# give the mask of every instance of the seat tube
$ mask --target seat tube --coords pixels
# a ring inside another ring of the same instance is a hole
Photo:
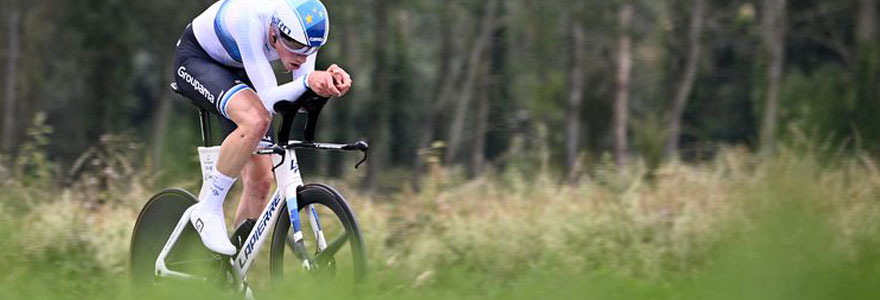
[[[204,147],[211,147],[212,142],[210,120],[210,116],[206,109],[199,108],[199,116],[201,128],[201,135]]]

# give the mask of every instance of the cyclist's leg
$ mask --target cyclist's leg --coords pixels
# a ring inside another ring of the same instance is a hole
[[[198,44],[189,27],[178,44],[175,55],[175,80],[181,93],[191,99],[199,106],[231,120],[239,125],[222,143],[216,167],[212,175],[202,186],[199,196],[199,202],[192,212],[191,220],[205,245],[213,251],[228,255],[234,254],[236,250],[229,240],[226,229],[222,206],[229,189],[269,125],[270,117],[255,92],[235,72],[211,59]]]
[[[239,224],[247,219],[254,219],[258,217],[264,207],[272,185],[274,177],[271,171],[272,165],[271,157],[266,155],[254,155],[245,166],[241,173],[243,185],[243,190],[241,198],[235,217],[235,224]]]
[[[240,224],[245,220],[249,218],[254,219],[258,217],[264,207],[274,179],[274,175],[272,172],[272,161],[270,156],[262,155],[252,155],[241,172],[243,187],[241,198],[235,216],[235,224]],[[274,139],[275,133],[271,125],[259,145],[261,147],[269,147],[274,144]],[[228,134],[237,128],[237,125],[226,120],[220,122],[224,134]],[[237,69],[232,71],[248,85],[252,85],[248,78],[244,69]]]
[[[227,193],[233,182],[232,176],[239,175],[270,124],[271,117],[265,109],[256,93],[249,89],[244,89],[230,96],[225,107],[226,116],[238,125],[224,140],[221,145],[215,171],[209,182],[204,183],[200,196],[200,201],[197,208],[193,210],[191,220],[197,229],[204,244],[213,251],[227,255],[232,255],[237,251],[230,241],[227,234],[223,206]]]
[[[240,225],[244,220],[250,218],[254,219],[258,217],[265,203],[265,201],[270,191],[274,176],[271,169],[272,167],[271,157],[266,155],[252,155],[244,167],[240,174],[242,178],[243,190],[237,211],[235,215],[235,223]],[[226,118],[218,117],[219,123],[224,136],[231,134],[238,126]],[[271,125],[268,131],[259,144],[260,147],[269,147],[274,144],[274,131]]]
[[[251,157],[255,148],[266,133],[271,123],[271,115],[264,107],[260,99],[252,89],[245,89],[235,95],[230,99],[226,109],[227,117],[233,121],[237,126],[223,141],[217,163],[217,170],[224,174],[239,174]]]

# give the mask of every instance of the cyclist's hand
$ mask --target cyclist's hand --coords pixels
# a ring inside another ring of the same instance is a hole
[[[308,85],[310,89],[320,96],[325,97],[329,97],[334,96],[338,97],[343,95],[334,83],[334,79],[332,73],[325,71],[315,71],[310,73],[307,79]]]
[[[351,76],[342,68],[335,64],[333,64],[326,70],[333,75],[334,81],[336,87],[341,93],[341,95],[345,95],[350,89],[352,87],[352,83]]]

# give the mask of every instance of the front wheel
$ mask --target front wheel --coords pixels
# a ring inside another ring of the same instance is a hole
[[[313,264],[308,271],[343,275],[351,278],[355,284],[365,281],[367,269],[365,245],[354,214],[341,194],[331,187],[321,184],[308,184],[299,189],[297,200],[304,239],[304,243],[297,252],[292,242],[291,224],[290,217],[286,204],[282,205],[279,218],[275,225],[270,252],[270,266],[272,282],[279,282],[287,276],[297,272],[303,272],[303,260],[307,260]],[[325,235],[326,247],[319,251],[318,242],[308,220],[313,206],[320,222],[318,228]]]

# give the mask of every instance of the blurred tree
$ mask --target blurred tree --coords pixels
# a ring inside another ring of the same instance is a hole
[[[745,144],[767,149],[787,134],[777,128],[790,125],[802,126],[841,142],[861,137],[857,144],[880,150],[880,102],[877,83],[880,66],[876,0],[800,0],[790,5],[781,0],[705,0],[615,1],[465,0],[441,1],[355,0],[326,2],[335,19],[330,43],[319,58],[319,67],[338,62],[355,76],[355,89],[342,101],[333,101],[322,119],[321,138],[346,142],[357,135],[369,138],[374,147],[364,187],[398,188],[403,176],[417,187],[425,168],[422,154],[441,155],[448,166],[461,166],[472,176],[487,168],[505,168],[514,164],[527,170],[547,161],[562,177],[574,173],[577,160],[587,162],[611,151],[616,163],[625,164],[627,154],[651,161],[663,153],[692,161],[707,158],[722,144]],[[46,125],[53,127],[47,158],[66,166],[105,134],[123,134],[148,145],[149,155],[143,158],[156,171],[189,164],[189,156],[181,155],[179,139],[194,143],[197,137],[192,107],[168,90],[174,44],[185,24],[216,0],[175,1],[85,0],[80,1],[5,0],[0,32],[2,65],[0,148],[7,152],[16,147],[14,142],[38,110],[47,112]],[[331,176],[345,176],[345,157],[303,154],[303,161]],[[521,165],[516,155],[535,160]]]
[[[582,111],[584,95],[585,73],[584,67],[586,36],[583,23],[583,11],[584,5],[582,1],[574,1],[568,11],[571,22],[569,33],[570,43],[569,82],[568,86],[569,90],[566,105],[566,118],[565,159],[566,171],[573,182],[575,182],[577,161],[581,152],[581,143]]]
[[[19,33],[21,22],[21,14],[20,7],[17,0],[10,0],[7,6],[7,17],[8,23],[7,32],[7,47],[6,58],[7,66],[5,76],[5,86],[3,122],[2,139],[2,150],[7,153],[12,153],[13,149],[16,144],[15,139],[15,135],[17,126],[16,121],[16,102],[20,100],[17,98],[16,93],[18,78],[18,59],[21,41]]]
[[[388,38],[390,34],[388,22],[390,0],[373,0],[373,8],[372,12],[373,18],[373,70],[371,78],[372,86],[371,90],[372,94],[365,117],[369,122],[369,137],[374,149],[372,158],[367,168],[367,174],[364,178],[362,186],[367,190],[372,190],[376,187],[378,172],[383,168],[386,160],[386,155],[390,155],[385,139],[385,132],[387,128],[387,102],[390,95],[388,61]]]
[[[447,2],[437,2],[438,18],[437,26],[449,26],[451,29],[439,31],[440,36],[437,63],[437,69],[435,73],[433,95],[429,100],[426,111],[418,125],[418,143],[413,164],[413,188],[418,190],[421,174],[424,170],[424,162],[431,143],[435,138],[435,132],[441,120],[441,114],[451,100],[455,85],[460,76],[462,59],[455,54],[460,52],[453,38],[454,27],[460,23],[456,21],[457,13],[452,12],[458,9],[458,1],[449,1]]]
[[[633,3],[624,0],[619,9],[618,46],[616,50],[617,63],[616,90],[614,103],[614,151],[615,161],[618,166],[623,166],[627,160],[627,141],[629,101],[630,75],[632,67],[632,44],[631,29],[634,10]]]
[[[389,86],[392,87],[389,91],[388,105],[389,129],[388,144],[389,164],[396,167],[407,165],[412,162],[418,142],[416,137],[417,131],[416,126],[411,126],[417,119],[416,115],[419,111],[422,104],[417,101],[416,88],[420,82],[413,80],[415,74],[414,65],[412,61],[411,38],[410,30],[414,27],[415,19],[410,17],[411,11],[398,9],[394,13],[395,25],[391,31],[391,43],[389,47]]]
[[[348,70],[356,84],[345,98],[357,100],[362,96],[358,83],[362,82],[360,74],[364,68],[362,60],[363,34],[359,34],[360,26],[364,21],[364,14],[359,13],[359,7],[364,5],[363,0],[349,2],[327,2],[329,13],[340,16],[333,19],[334,27],[331,36],[338,37],[339,44],[338,48],[342,54],[338,56],[342,67]],[[332,117],[332,138],[336,141],[349,141],[352,137],[351,127],[354,101],[345,100],[341,103],[331,102],[329,106]],[[343,177],[347,169],[342,158],[329,159],[326,173],[330,176]]]
[[[758,55],[755,45],[759,31],[756,24],[755,7],[751,1],[716,1],[707,2],[707,17],[704,24],[703,49],[691,99],[687,103],[682,119],[679,147],[680,157],[686,160],[697,160],[709,157],[722,145],[727,144],[756,145],[760,122],[759,115],[760,109],[755,109],[764,101],[757,96],[759,87],[765,81],[759,74],[759,67],[756,63]],[[682,62],[671,57],[676,53],[687,53],[687,44],[684,42],[668,47],[670,63],[663,68],[672,71],[681,69]],[[672,87],[676,86],[675,77],[679,76],[680,72],[673,72],[667,75],[666,85]],[[687,30],[672,31],[672,35],[683,37],[688,36]],[[681,25],[674,28],[687,29],[688,25]],[[674,91],[669,91],[670,98]]]
[[[485,7],[484,16],[482,17],[479,32],[473,43],[473,45],[469,51],[467,63],[465,66],[467,69],[460,95],[455,97],[454,108],[452,112],[452,120],[449,127],[447,142],[447,151],[445,155],[445,161],[448,163],[455,163],[463,143],[466,121],[469,115],[470,105],[474,97],[475,88],[479,79],[481,64],[485,64],[484,55],[486,50],[491,42],[491,38],[496,22],[496,16],[499,0],[487,0]]]
[[[505,96],[505,89],[501,87],[505,82],[500,80],[506,76],[506,53],[504,49],[504,44],[506,37],[505,31],[508,24],[507,6],[505,1],[500,1],[495,8],[493,24],[489,38],[489,42],[485,50],[485,63],[481,64],[481,73],[478,77],[477,89],[474,118],[473,133],[468,170],[471,177],[479,176],[485,169],[487,162],[488,141],[490,133],[496,125],[490,124],[490,115],[495,114],[499,115],[504,114],[503,110],[492,111],[492,104],[498,100],[504,101],[506,99],[497,99]],[[508,102],[501,105],[509,105]]]
[[[761,35],[764,49],[768,57],[769,63],[766,75],[767,81],[765,100],[765,106],[762,121],[760,139],[761,152],[765,153],[772,153],[775,141],[777,127],[778,101],[778,97],[784,64],[785,52],[784,54],[785,42],[786,22],[785,18],[786,14],[786,0],[762,0],[762,8]]]
[[[473,138],[471,146],[469,165],[468,172],[470,176],[475,177],[482,173],[485,162],[485,157],[486,139],[488,128],[488,122],[491,88],[491,81],[489,67],[489,63],[479,64],[479,70],[480,74],[477,79],[475,101],[474,123],[472,132]]]
[[[672,108],[667,121],[668,131],[664,151],[666,158],[677,158],[681,133],[681,119],[684,113],[688,99],[691,95],[696,77],[698,61],[699,62],[702,49],[701,42],[701,38],[706,10],[706,0],[694,0],[691,10],[691,14],[688,35],[688,47],[685,66],[680,80],[677,84],[673,98]]]
[[[511,40],[512,27],[518,25],[512,20],[514,5],[509,1],[502,1],[499,5],[499,12],[498,25],[492,35],[492,42],[488,50],[488,77],[487,88],[489,93],[487,96],[489,101],[488,105],[487,124],[485,135],[485,146],[481,147],[486,165],[480,166],[484,168],[488,165],[501,165],[498,161],[500,155],[508,150],[512,133],[512,124],[516,123],[516,112],[520,109],[520,102],[510,93],[511,87],[510,80],[518,75],[512,72],[511,67],[517,60],[511,56],[511,48],[518,43]]]
[[[880,36],[878,32],[878,9],[877,0],[858,0],[858,11],[856,29],[856,48],[857,62],[855,79],[856,115],[856,122],[860,135],[868,141],[863,142],[876,149],[880,143],[880,120],[878,120],[878,112],[880,112]]]

